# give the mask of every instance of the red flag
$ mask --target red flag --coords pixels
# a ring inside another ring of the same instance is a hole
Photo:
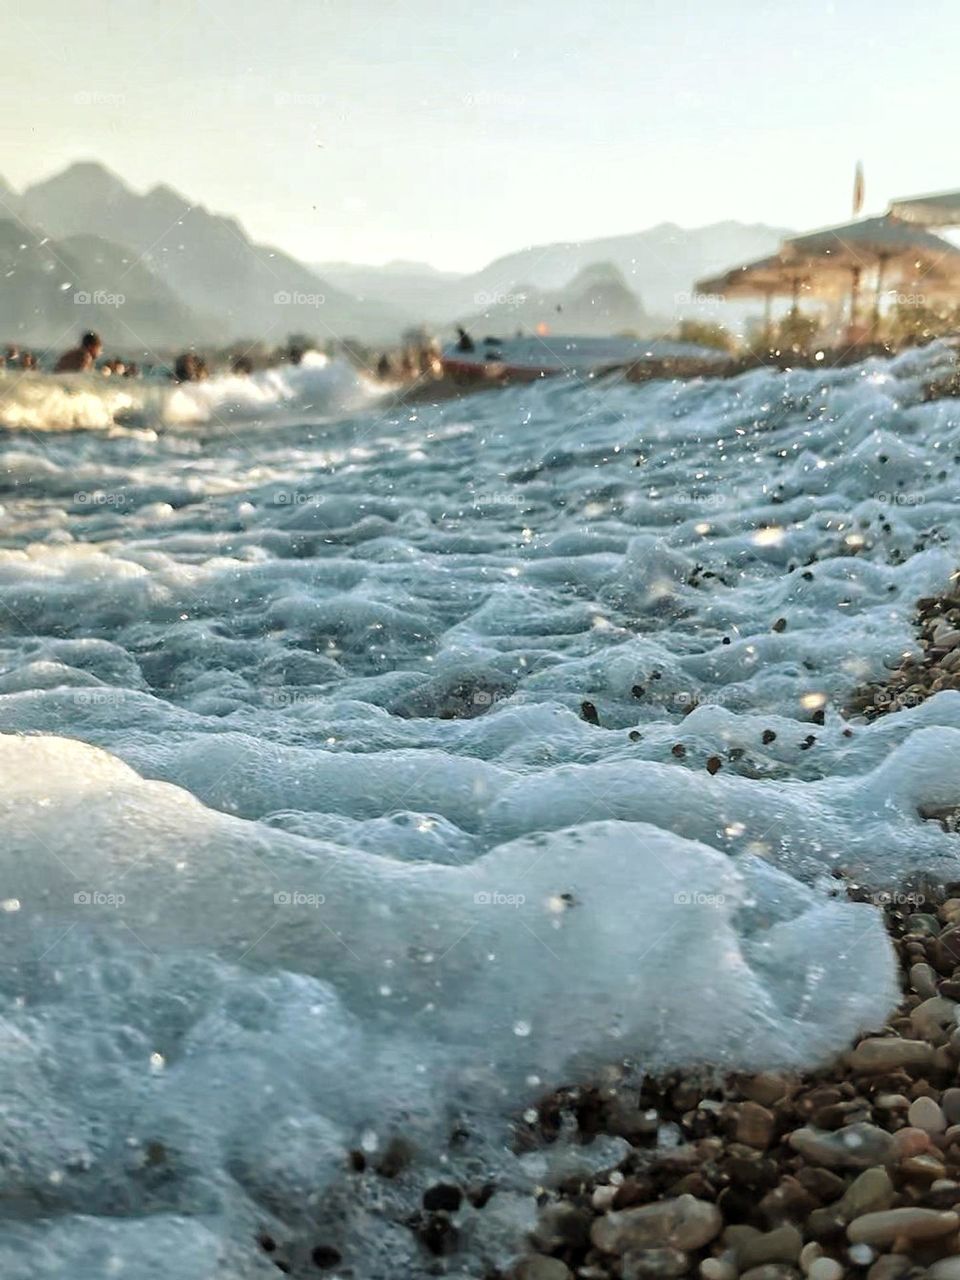
[[[864,201],[864,177],[862,164],[859,160],[856,165],[853,192],[853,215],[856,216],[861,212]]]

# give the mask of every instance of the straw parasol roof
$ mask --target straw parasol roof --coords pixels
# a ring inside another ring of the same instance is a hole
[[[960,191],[953,191],[924,196],[907,198],[891,202],[889,213],[904,221],[922,226],[951,226],[960,225]]]
[[[733,268],[718,276],[698,281],[696,287],[699,292],[719,295],[725,297],[793,296],[795,301],[798,293],[821,291],[836,283],[842,274],[844,281],[848,277],[841,267],[797,256],[793,257],[781,253],[772,255]]]
[[[718,276],[700,280],[695,286],[698,292],[727,298],[736,297],[761,297],[765,300],[764,317],[765,330],[769,333],[771,299],[776,296],[791,296],[795,312],[801,294],[818,295],[840,292],[849,280],[849,271],[840,264],[809,259],[780,252],[733,268]]]
[[[876,269],[876,292],[873,313],[874,324],[878,322],[880,299],[886,274],[891,269],[897,279],[920,283],[924,277],[933,275],[942,280],[956,280],[960,290],[960,250],[938,236],[890,215],[885,215],[827,228],[784,241],[784,250],[795,254],[827,261],[848,268],[851,277],[850,324],[855,325],[860,278],[863,270]]]
[[[784,242],[784,248],[791,253],[807,257],[828,259],[852,269],[894,263],[900,269],[912,267],[917,270],[955,270],[960,276],[960,251],[947,241],[925,230],[890,215],[885,215],[831,227],[791,238]]]

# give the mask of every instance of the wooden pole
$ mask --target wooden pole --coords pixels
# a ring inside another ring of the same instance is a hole
[[[887,260],[887,255],[881,254],[878,261],[876,292],[874,303],[872,326],[874,339],[878,338],[880,319],[880,300],[883,286],[883,282]]]
[[[850,300],[850,319],[849,321],[851,329],[855,329],[857,322],[858,302],[860,283],[861,269],[858,265],[857,267],[852,268],[852,278]]]

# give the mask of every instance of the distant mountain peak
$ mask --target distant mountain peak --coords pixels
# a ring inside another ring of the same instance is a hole
[[[580,289],[601,284],[617,284],[626,287],[627,283],[623,274],[614,262],[607,261],[598,261],[582,267],[571,280],[568,287],[572,289]]]
[[[165,183],[158,183],[149,189],[144,198],[158,204],[165,204],[171,207],[191,207],[191,202],[183,195],[174,188]]]
[[[70,163],[64,170],[32,186],[31,191],[39,188],[50,189],[55,188],[61,191],[72,189],[102,197],[113,194],[125,196],[132,194],[131,190],[121,178],[100,162],[92,160],[81,160]]]

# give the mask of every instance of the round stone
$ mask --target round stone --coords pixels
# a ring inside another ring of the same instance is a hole
[[[511,1280],[571,1280],[572,1274],[568,1267],[559,1259],[542,1255],[534,1255],[520,1260],[511,1271]]]
[[[887,1131],[866,1122],[858,1122],[836,1131],[819,1130],[809,1127],[796,1130],[788,1136],[789,1144],[809,1161],[833,1168],[862,1169],[885,1163],[893,1149],[893,1138]]]
[[[722,1215],[714,1204],[687,1194],[631,1209],[608,1212],[604,1217],[596,1219],[591,1228],[591,1241],[602,1252],[616,1254],[668,1247],[686,1251],[696,1249],[712,1240],[723,1227]]]
[[[943,1258],[934,1263],[927,1269],[926,1276],[927,1280],[960,1280],[960,1257]]]
[[[702,1261],[699,1269],[702,1280],[736,1280],[738,1273],[736,1267],[726,1259],[710,1257]]]
[[[846,1229],[848,1237],[852,1244],[883,1245],[889,1244],[901,1237],[912,1240],[934,1239],[955,1231],[960,1227],[960,1215],[952,1211],[940,1211],[916,1207],[904,1207],[867,1214],[853,1220]]]
[[[834,1259],[826,1257],[820,1257],[812,1263],[807,1273],[809,1280],[842,1280],[844,1272],[842,1265]]]
[[[947,1127],[946,1119],[940,1105],[933,1098],[922,1096],[912,1102],[908,1111],[908,1121],[911,1126],[924,1130],[928,1134],[942,1133]]]

